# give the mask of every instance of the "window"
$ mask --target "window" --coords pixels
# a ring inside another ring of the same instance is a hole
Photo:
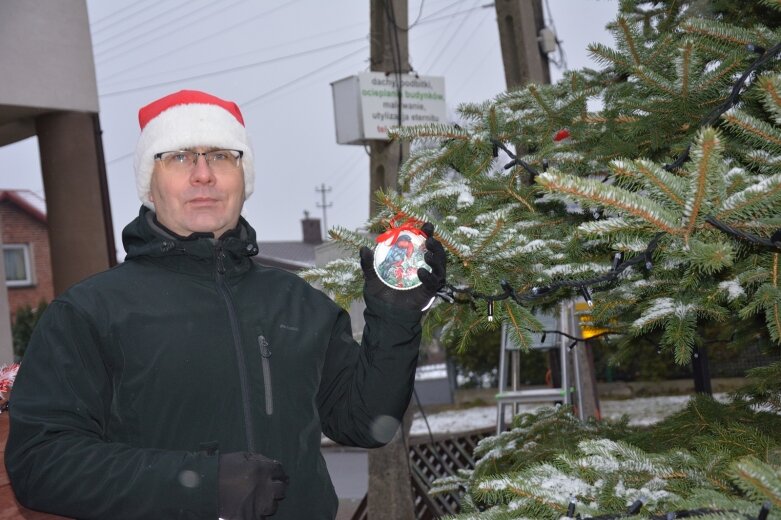
[[[6,283],[8,287],[28,286],[33,284],[33,279],[31,271],[30,252],[28,244],[7,244],[2,246],[4,259]]]

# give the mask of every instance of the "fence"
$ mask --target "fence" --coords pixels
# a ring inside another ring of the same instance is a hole
[[[453,435],[439,435],[432,437],[419,437],[409,440],[409,453],[411,473],[410,477],[413,493],[415,520],[431,520],[458,513],[461,497],[451,493],[432,497],[427,494],[432,482],[438,478],[454,475],[460,469],[472,469],[475,463],[473,456],[474,449],[480,440],[495,433],[494,427],[460,433]],[[365,496],[353,515],[352,520],[368,520],[367,507],[367,497]]]

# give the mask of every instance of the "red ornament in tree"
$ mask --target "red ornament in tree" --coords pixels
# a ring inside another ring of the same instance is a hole
[[[566,128],[560,129],[562,130],[557,131],[553,138],[554,143],[555,142],[559,142],[564,140],[570,137],[570,131]]]

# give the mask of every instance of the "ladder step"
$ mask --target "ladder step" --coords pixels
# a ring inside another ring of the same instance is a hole
[[[531,389],[514,391],[510,391],[498,393],[495,397],[498,402],[526,402],[545,401],[549,400],[554,401],[564,400],[566,392],[563,388],[542,388],[540,389]]]

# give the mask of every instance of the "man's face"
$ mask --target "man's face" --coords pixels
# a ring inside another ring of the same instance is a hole
[[[155,160],[150,189],[150,200],[154,203],[156,215],[159,222],[172,231],[182,236],[187,236],[195,232],[212,232],[216,238],[237,225],[244,199],[244,175],[241,165],[230,171],[213,170],[207,163],[205,156],[199,156],[196,163],[188,172],[176,171],[164,167],[160,161]],[[198,147],[190,149],[199,152],[209,151],[213,148]]]

